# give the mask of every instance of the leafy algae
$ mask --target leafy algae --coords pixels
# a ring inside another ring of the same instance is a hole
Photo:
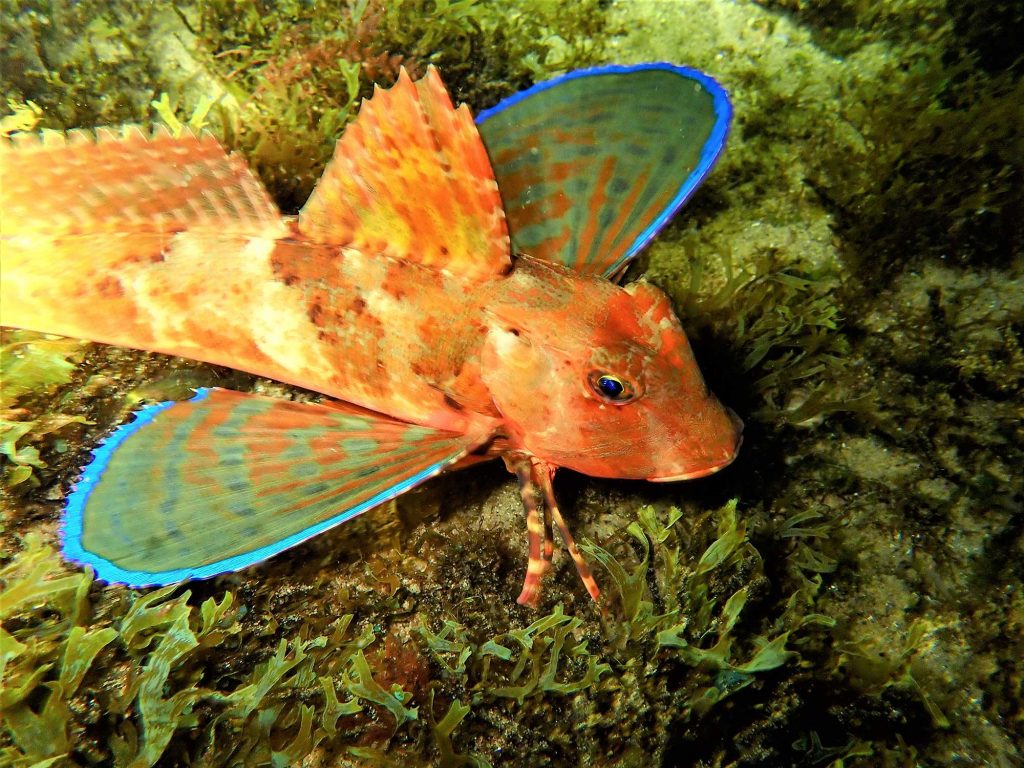
[[[612,601],[601,614],[575,586],[569,562],[557,561],[539,615],[514,606],[523,539],[517,495],[497,470],[461,473],[400,501],[396,510],[379,510],[249,574],[144,594],[100,587],[60,562],[52,548],[62,495],[89,447],[146,394],[225,379],[222,369],[75,343],[5,337],[4,366],[39,361],[3,376],[14,431],[6,433],[0,648],[3,720],[0,759],[13,765],[288,764],[318,758],[342,765],[574,765],[600,754],[607,765],[920,765],[1020,763],[1024,615],[1020,395],[1024,381],[1021,133],[1020,10],[1007,3],[714,2],[351,2],[341,7],[305,3],[207,2],[139,7],[94,2],[5,4],[0,79],[11,116],[50,129],[190,117],[206,98],[208,126],[252,161],[283,208],[300,205],[358,100],[397,71],[437,62],[459,98],[479,109],[539,78],[598,61],[668,60],[703,68],[729,88],[738,114],[728,151],[699,194],[637,265],[674,298],[713,388],[748,421],[743,454],[731,470],[701,483],[657,488],[567,476],[559,486]],[[278,386],[240,375],[232,385],[279,393]]]

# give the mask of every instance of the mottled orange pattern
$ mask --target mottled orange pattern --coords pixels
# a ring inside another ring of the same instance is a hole
[[[416,85],[404,74],[392,90],[376,94],[345,134],[319,186],[297,219],[281,216],[240,157],[226,154],[211,136],[144,134],[135,128],[1,143],[0,323],[204,360],[298,385],[410,424],[485,438],[479,450],[501,455],[520,479],[531,537],[530,565],[520,602],[533,603],[552,554],[551,527],[557,525],[594,599],[599,592],[557,509],[550,480],[558,466],[597,476],[665,480],[702,476],[730,463],[739,445],[739,422],[708,392],[666,295],[641,281],[625,288],[525,254],[512,254],[499,194],[488,158],[467,109],[455,109],[433,69]],[[630,396],[617,401],[594,389],[595,377],[608,374],[622,382]]]

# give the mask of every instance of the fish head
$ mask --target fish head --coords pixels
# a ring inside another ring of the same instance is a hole
[[[642,280],[623,288],[597,280],[558,313],[531,311],[520,316],[520,322],[490,329],[483,360],[483,377],[508,429],[510,447],[527,451],[549,463],[598,477],[668,481],[696,478],[716,472],[733,461],[741,444],[742,422],[711,393],[705,383],[686,336],[666,294]]]

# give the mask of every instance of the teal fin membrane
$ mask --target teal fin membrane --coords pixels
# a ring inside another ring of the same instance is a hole
[[[726,92],[715,80],[696,70],[662,62],[627,66],[608,66],[572,72],[514,95],[478,115],[477,124],[491,160],[503,201],[515,252],[561,263],[582,273],[608,276],[618,274],[690,197],[713,166],[726,141],[732,112]]]
[[[137,587],[168,584],[237,570],[272,556],[396,496],[442,471],[476,445],[472,437],[408,424],[345,404],[307,404],[214,388],[199,390],[192,400],[151,405],[139,411],[134,421],[119,428],[98,448],[67,501],[62,546],[68,559],[94,567],[100,580]]]

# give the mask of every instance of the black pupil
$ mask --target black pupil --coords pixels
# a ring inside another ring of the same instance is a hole
[[[612,399],[616,399],[622,395],[624,390],[623,384],[617,379],[607,376],[603,376],[598,379],[598,386],[602,394]]]

